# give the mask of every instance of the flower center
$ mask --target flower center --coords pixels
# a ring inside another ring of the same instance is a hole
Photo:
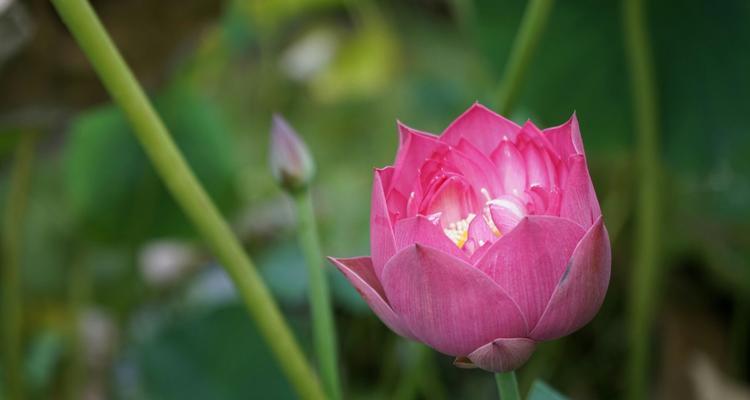
[[[471,221],[477,216],[470,212],[467,217],[458,221],[449,223],[445,229],[444,227],[444,232],[448,238],[456,244],[459,248],[463,248],[464,245],[468,239],[469,235],[469,228]]]
[[[525,206],[516,195],[502,195],[494,199],[487,189],[481,187],[480,191],[486,200],[479,210],[475,210],[477,214],[469,212],[465,218],[461,218],[459,213],[458,219],[443,226],[444,233],[458,248],[472,253],[489,241],[493,241],[513,229],[528,212]],[[440,217],[446,213],[436,213],[433,222],[438,224]],[[479,216],[479,221],[474,219]],[[453,218],[457,217],[454,212]]]

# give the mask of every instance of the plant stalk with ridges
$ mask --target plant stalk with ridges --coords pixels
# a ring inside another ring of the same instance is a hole
[[[341,399],[341,394],[339,374],[337,363],[336,331],[333,317],[331,300],[317,228],[312,201],[309,189],[305,189],[293,195],[297,207],[298,221],[298,237],[308,268],[310,298],[313,320],[313,335],[320,372],[326,391],[331,399],[337,400]]]
[[[496,372],[495,377],[496,381],[500,398],[500,400],[521,400],[521,396],[520,396],[515,371],[509,371],[511,372],[497,373]]]

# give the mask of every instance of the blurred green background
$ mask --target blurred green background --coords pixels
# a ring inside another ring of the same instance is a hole
[[[309,355],[312,347],[304,263],[295,239],[293,207],[271,178],[266,159],[271,112],[282,112],[308,143],[319,167],[314,192],[325,254],[352,256],[369,253],[368,224],[372,168],[391,163],[397,146],[396,121],[437,133],[476,100],[491,106],[524,8],[525,1],[467,0],[355,1],[339,0],[217,1],[195,0],[96,0],[91,2],[151,97],[182,151],[257,263]],[[47,0],[0,0],[0,207],[6,208],[13,156],[20,138],[33,135],[34,157],[23,227],[2,232],[20,242],[23,298],[22,355],[29,399],[282,399],[295,397],[239,302],[231,284],[159,181],[120,111],[111,102],[83,55]],[[657,83],[660,155],[662,203],[659,289],[653,306],[656,318],[651,340],[651,396],[660,399],[750,399],[750,62],[750,4],[745,0],[653,0],[646,10]],[[625,390],[628,320],[627,306],[633,260],[639,172],[620,1],[568,0],[557,2],[522,87],[519,105],[511,117],[519,123],[531,117],[542,128],[559,124],[577,111],[595,184],[613,244],[612,282],[604,307],[592,323],[567,338],[541,345],[531,362],[518,371],[523,391],[538,377],[575,399],[620,398]],[[451,359],[400,339],[383,326],[338,273],[330,269],[347,399],[496,399],[490,374],[453,368]]]

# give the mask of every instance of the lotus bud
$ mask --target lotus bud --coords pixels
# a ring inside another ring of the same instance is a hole
[[[306,188],[312,180],[315,168],[313,160],[307,147],[295,131],[281,115],[274,114],[272,121],[270,144],[270,166],[272,174],[282,188],[290,192],[295,192]]]

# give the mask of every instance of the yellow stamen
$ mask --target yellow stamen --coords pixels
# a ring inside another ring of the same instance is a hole
[[[448,238],[456,244],[459,248],[463,248],[468,239],[468,231],[471,221],[475,218],[475,214],[470,213],[466,218],[455,222],[449,223],[445,229],[444,227],[444,232]]]

